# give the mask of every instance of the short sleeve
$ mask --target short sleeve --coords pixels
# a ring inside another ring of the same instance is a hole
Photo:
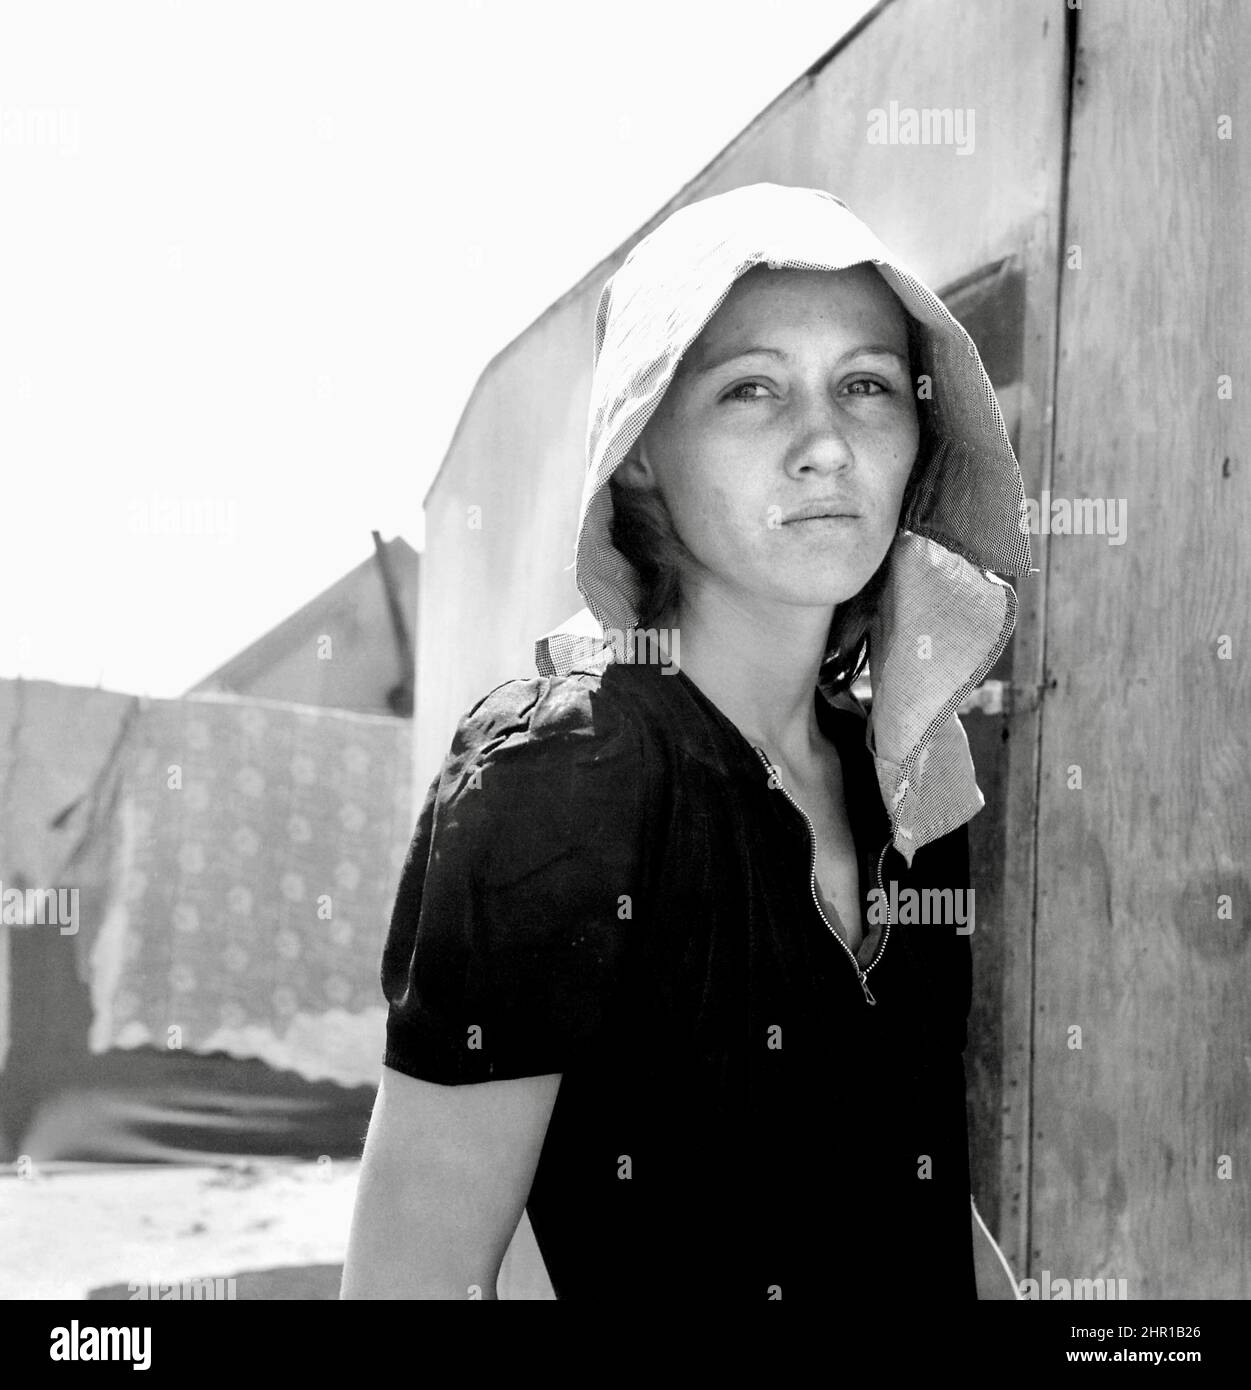
[[[620,697],[607,697],[593,677],[559,676],[509,681],[489,693],[461,719],[441,770],[428,789],[401,875],[383,954],[382,983],[388,1006],[384,1064],[414,1077],[444,1084],[459,1084],[567,1071],[593,1044],[621,987],[642,880],[646,765],[638,716]]]

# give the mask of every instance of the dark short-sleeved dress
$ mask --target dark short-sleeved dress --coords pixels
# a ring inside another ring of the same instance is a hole
[[[420,1079],[454,1085],[560,1072],[562,1079],[526,1210],[558,1299],[687,1301],[975,1299],[963,1055],[971,989],[970,938],[952,924],[878,926],[867,909],[889,832],[862,715],[813,693],[821,726],[839,750],[866,907],[858,961],[825,922],[813,897],[811,833],[754,748],[685,674],[653,664],[609,664],[603,673],[508,680],[467,712],[425,799],[399,885],[382,961],[382,986],[389,1005],[385,1065]],[[967,826],[919,849],[911,867],[892,846],[880,866],[883,890],[969,888]]]

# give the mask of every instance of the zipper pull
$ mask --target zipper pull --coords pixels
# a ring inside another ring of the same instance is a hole
[[[870,1005],[876,1005],[876,1000],[871,991],[868,985],[866,972],[861,969],[858,973],[859,980],[866,1002]]]

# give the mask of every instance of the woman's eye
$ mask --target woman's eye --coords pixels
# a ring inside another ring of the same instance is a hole
[[[723,399],[728,400],[745,401],[763,399],[759,396],[743,396],[738,393],[759,387],[763,392],[768,390],[764,383],[753,381],[739,384],[730,390]]]
[[[881,383],[870,379],[857,379],[849,384],[848,389],[851,390],[856,387],[874,387],[875,391],[853,392],[857,394],[873,395],[887,392],[889,389]]]

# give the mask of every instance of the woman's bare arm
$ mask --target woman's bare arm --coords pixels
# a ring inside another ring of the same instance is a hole
[[[495,1299],[499,1267],[525,1208],[560,1081],[559,1074],[454,1086],[426,1083],[384,1066],[364,1150],[340,1294],[341,1299]]]

